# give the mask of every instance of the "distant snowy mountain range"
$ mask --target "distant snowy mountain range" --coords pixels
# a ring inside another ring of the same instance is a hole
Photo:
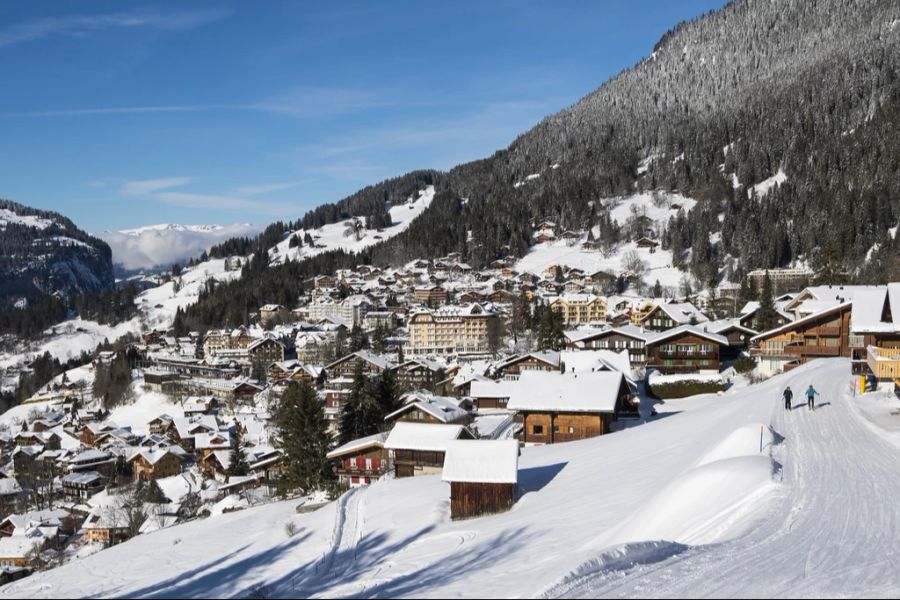
[[[236,223],[231,225],[198,225],[160,224],[116,231],[106,230],[96,235],[102,239],[111,247],[115,264],[127,270],[149,269],[159,266],[165,266],[196,257],[214,245],[230,238],[257,234],[263,227],[245,223]]]

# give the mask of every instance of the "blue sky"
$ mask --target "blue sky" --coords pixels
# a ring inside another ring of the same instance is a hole
[[[723,5],[722,0],[607,2],[387,2],[143,3],[72,1],[0,3],[0,197],[64,213],[89,232],[161,223],[263,223],[300,217],[310,207],[340,199],[364,186],[417,168],[444,168],[492,154],[552,112],[565,108],[650,52],[662,34],[677,23]]]

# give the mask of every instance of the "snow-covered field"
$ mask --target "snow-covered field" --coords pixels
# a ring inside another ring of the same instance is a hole
[[[34,358],[47,352],[53,357],[63,362],[79,356],[84,352],[91,352],[105,340],[112,342],[129,333],[139,332],[139,320],[135,319],[113,326],[77,319],[65,321],[48,329],[40,341],[28,344],[17,352],[0,354],[0,369],[23,364]]]
[[[849,394],[847,360],[821,361],[685,411],[600,438],[552,446],[524,448],[520,461],[521,497],[508,513],[455,522],[448,519],[449,486],[436,476],[387,481],[354,490],[314,513],[296,514],[293,502],[278,502],[158,531],[1,589],[9,597],[139,596],[144,597],[242,597],[252,593],[279,596],[375,597],[668,596],[686,597],[869,596],[897,597],[900,580],[892,575],[899,558],[900,512],[893,506],[900,489],[900,450],[872,432]],[[813,413],[804,407],[785,414],[777,396],[785,384],[801,389],[813,380],[822,394],[821,406]],[[296,524],[296,534],[288,535],[288,522]]]
[[[179,403],[173,402],[169,396],[156,392],[143,390],[140,380],[136,380],[133,386],[134,397],[131,403],[114,407],[108,419],[120,426],[130,426],[135,433],[148,435],[148,425],[151,420],[162,414],[167,414],[172,417],[178,418],[184,416],[183,408]]]
[[[554,265],[562,265],[582,269],[589,274],[602,270],[615,274],[625,271],[624,262],[626,255],[635,250],[647,265],[644,281],[651,286],[658,280],[662,286],[678,289],[684,272],[672,266],[672,253],[659,247],[652,255],[647,249],[638,248],[633,242],[620,244],[614,253],[607,257],[596,251],[585,252],[581,250],[581,245],[587,238],[586,233],[578,243],[569,245],[563,240],[534,245],[518,263],[517,270],[537,274]],[[665,202],[658,206],[653,202],[653,193],[642,193],[605,201],[612,206],[610,213],[613,220],[624,226],[632,214],[632,207],[653,221],[656,227],[660,227],[679,212],[677,206],[688,212],[696,205],[696,200],[676,194],[660,193]]]
[[[228,271],[225,267],[225,259],[212,259],[192,267],[184,269],[178,281],[172,281],[144,291],[137,297],[136,302],[149,328],[166,328],[171,326],[178,308],[185,308],[197,302],[200,293],[207,281],[212,280],[219,282],[231,281],[240,277],[241,273],[240,269]]]
[[[354,235],[348,236],[344,235],[346,230],[345,221],[323,226],[321,228],[308,231],[314,240],[316,247],[312,248],[305,245],[301,247],[290,248],[290,238],[298,236],[302,239],[307,231],[303,230],[294,233],[269,251],[271,264],[282,264],[287,257],[294,261],[313,256],[330,250],[343,249],[349,252],[356,252],[398,234],[409,227],[410,223],[429,206],[435,195],[434,186],[429,186],[415,198],[410,198],[408,203],[392,207],[389,211],[393,224],[381,231],[365,230],[363,238],[357,240]]]

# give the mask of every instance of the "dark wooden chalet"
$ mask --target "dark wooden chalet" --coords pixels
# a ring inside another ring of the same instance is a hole
[[[631,392],[623,373],[616,371],[598,371],[592,372],[559,374],[540,372],[527,372],[520,377],[509,401],[508,408],[517,411],[522,418],[523,426],[522,441],[526,443],[543,444],[571,441],[598,436],[609,432],[611,424],[622,414],[632,412]]]
[[[728,348],[728,339],[721,335],[706,331],[700,326],[685,325],[667,331],[661,332],[648,339],[646,347],[647,355],[647,367],[655,369],[662,373],[689,373],[703,371],[718,371],[720,367],[720,358],[723,348]]]

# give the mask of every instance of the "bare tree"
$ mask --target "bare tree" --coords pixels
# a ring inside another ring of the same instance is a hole
[[[647,264],[640,256],[636,250],[629,250],[623,257],[623,261],[622,263],[625,270],[634,275],[641,277],[647,272]]]

